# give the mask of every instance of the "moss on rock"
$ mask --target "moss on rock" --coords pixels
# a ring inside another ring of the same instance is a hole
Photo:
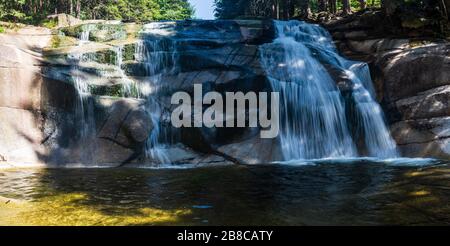
[[[83,32],[89,30],[90,33],[89,38],[90,41],[99,42],[107,42],[113,40],[123,40],[127,38],[127,32],[123,24],[108,24],[100,23],[98,24],[84,24],[76,26],[63,27],[60,30],[64,35],[72,37],[79,38]]]

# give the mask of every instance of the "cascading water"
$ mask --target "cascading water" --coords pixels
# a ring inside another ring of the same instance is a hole
[[[111,61],[113,66],[103,64],[99,68],[96,53],[87,48],[88,52],[83,52],[83,46],[94,45],[90,40],[91,33],[99,28],[92,24],[83,25],[79,38],[79,44],[76,51],[69,57],[73,63],[72,76],[78,96],[76,115],[80,139],[84,144],[79,145],[81,162],[92,163],[95,156],[96,132],[94,109],[94,101],[91,91],[95,86],[90,79],[89,70],[94,70],[104,78],[112,78],[120,84],[121,88],[119,96],[146,99],[145,108],[152,118],[153,129],[147,142],[146,153],[147,157],[162,164],[170,164],[167,150],[170,144],[174,142],[170,127],[165,126],[161,119],[163,111],[158,100],[162,85],[161,80],[162,76],[172,73],[176,66],[176,47],[173,41],[165,37],[161,27],[165,23],[152,23],[145,25],[141,33],[142,39],[135,44],[135,62],[141,66],[142,83],[138,86],[133,80],[129,78],[123,68],[123,60],[124,46],[119,44],[111,48],[115,55],[115,60]]]
[[[77,104],[76,115],[78,122],[78,129],[80,133],[80,138],[85,144],[81,145],[80,158],[80,162],[92,162],[94,154],[94,145],[96,144],[95,131],[94,103],[92,100],[88,80],[80,71],[82,70],[82,65],[90,63],[94,60],[94,55],[87,53],[79,52],[74,54],[71,58],[76,64],[73,68],[73,77],[79,100]],[[79,38],[79,47],[86,45],[89,41],[90,33],[93,29],[93,25],[86,25],[81,28],[83,28]]]
[[[277,36],[273,43],[263,45],[260,49],[263,66],[270,80],[272,89],[280,93],[281,102],[280,123],[280,140],[285,160],[351,157],[359,156],[356,138],[360,136],[364,138],[367,155],[374,157],[389,158],[398,156],[395,143],[392,139],[385,124],[382,110],[374,98],[374,91],[367,64],[354,62],[345,59],[339,55],[328,32],[319,26],[297,21],[282,22],[275,21]],[[334,78],[335,73],[343,76],[350,88],[350,99],[354,106],[353,118],[347,114],[347,103]]]
[[[128,77],[123,69],[123,51],[124,47],[122,46],[117,46],[113,47],[113,49],[116,54],[116,58],[115,63],[118,74],[118,77],[121,78],[121,82],[122,90],[121,96],[125,97],[134,96],[138,98],[140,97],[139,91],[134,81],[128,78]]]
[[[162,164],[170,164],[170,158],[167,150],[170,144],[174,143],[173,136],[170,131],[170,126],[165,126],[161,118],[163,117],[163,111],[157,99],[158,94],[162,92],[162,76],[170,74],[174,72],[176,68],[177,60],[176,43],[167,37],[168,33],[161,33],[161,25],[167,25],[167,23],[150,23],[145,25],[141,34],[142,39],[137,43],[135,53],[135,59],[141,66],[141,73],[147,78],[144,85],[140,87],[140,91],[147,100],[146,109],[151,116],[153,125],[153,129],[147,142],[146,153],[147,157],[157,161]]]

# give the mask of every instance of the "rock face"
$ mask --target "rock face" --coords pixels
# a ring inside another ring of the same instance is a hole
[[[149,61],[140,56],[146,54],[138,51],[149,34],[144,28],[152,28],[152,23],[146,26],[111,22],[102,22],[63,27],[58,30],[65,36],[53,34],[46,30],[46,39],[38,51],[30,46],[25,47],[38,58],[32,59],[13,56],[14,72],[2,70],[0,107],[2,121],[10,121],[11,126],[2,123],[1,150],[1,162],[17,165],[24,163],[63,167],[90,166],[152,165],[161,161],[148,149],[155,147],[155,140],[164,136],[154,136],[156,129],[163,135],[170,122],[170,114],[173,107],[170,103],[170,95],[177,90],[193,93],[193,84],[203,84],[204,91],[267,91],[267,80],[259,64],[258,44],[272,40],[273,32],[271,22],[257,21],[188,21],[184,22],[167,22],[157,28],[161,31],[173,32],[167,42],[176,43],[176,47],[163,48],[160,63],[165,67],[158,68],[155,60]],[[171,133],[176,139],[164,148],[166,159],[170,163],[205,165],[240,163],[262,163],[271,160],[276,151],[272,150],[272,142],[265,142],[255,137],[259,132],[245,129],[223,130],[212,130],[208,128],[195,128]],[[165,92],[158,96],[157,111],[152,110],[156,105],[149,105],[152,95],[145,94],[159,81],[165,81],[161,84]],[[0,50],[7,58],[21,52],[21,47],[4,45]],[[34,68],[25,73],[18,72],[24,64]],[[177,62],[165,63],[164,57],[176,57]],[[157,69],[164,69],[170,67],[173,71],[158,74]],[[88,42],[80,42],[79,37],[87,36]],[[23,42],[27,36],[15,36]],[[10,35],[3,38],[14,39]]]
[[[42,122],[42,104],[41,106],[42,93],[41,89],[47,82],[40,72],[41,68],[41,63],[43,58],[40,51],[47,45],[51,38],[51,34],[49,30],[38,28],[27,28],[19,30],[15,35],[4,34],[0,34],[0,136],[0,166],[4,166],[8,163],[17,163],[21,165],[36,165],[43,164],[40,156],[45,153],[45,149],[40,144],[44,137],[41,130]]]
[[[392,134],[404,156],[417,157],[432,157],[450,159],[450,139],[448,135],[450,110],[450,44],[446,41],[431,37],[416,37],[414,30],[403,29],[398,33],[392,33],[393,26],[388,28],[392,30],[383,29],[383,24],[377,25],[377,28],[371,28],[366,24],[374,22],[385,23],[382,13],[369,12],[351,20],[329,23],[327,26],[334,36],[341,51],[354,59],[364,60],[369,63],[379,99],[384,107],[388,120],[391,125]]]
[[[450,127],[448,120],[450,113],[450,44],[431,44],[427,46],[407,49],[378,61],[377,67],[384,67],[380,75],[385,78],[383,92],[385,104],[392,123],[392,131],[400,147],[404,153],[410,156],[430,156],[438,158],[450,158],[450,139],[447,131]],[[411,139],[411,135],[415,135],[415,139]],[[401,130],[398,126],[404,126]]]
[[[44,29],[25,29],[16,34],[0,34],[0,117],[0,166],[13,165],[42,165],[62,167],[93,166],[105,167],[155,165],[164,162],[199,165],[264,163],[282,159],[278,140],[266,140],[259,138],[259,128],[190,128],[172,129],[170,117],[174,107],[170,102],[172,93],[179,91],[194,94],[194,84],[202,84],[204,92],[264,92],[272,89],[260,62],[259,45],[273,41],[275,34],[271,21],[241,21],[192,21],[153,23],[145,25],[99,22],[59,28],[57,33],[65,33],[63,37]],[[393,135],[405,156],[449,158],[449,117],[450,79],[449,45],[442,41],[432,42],[402,37],[383,38],[378,29],[370,31],[367,27],[377,22],[377,15],[370,15],[370,20],[338,23],[328,26],[342,51],[356,59],[369,61],[379,99],[386,111]],[[342,71],[329,71],[332,76],[345,77]],[[343,78],[338,86],[344,93],[347,86]]]

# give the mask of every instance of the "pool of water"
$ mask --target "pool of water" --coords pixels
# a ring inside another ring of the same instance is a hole
[[[433,162],[426,165],[403,161],[398,164],[390,162],[378,162],[368,159],[348,161],[315,161],[313,165],[277,164],[249,166],[230,166],[203,168],[141,169],[130,168],[114,169],[16,169],[0,170],[0,225],[446,225],[450,224],[450,164],[445,162]]]

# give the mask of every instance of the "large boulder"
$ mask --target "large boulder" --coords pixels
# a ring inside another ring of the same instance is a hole
[[[392,130],[395,139],[399,144],[404,155],[409,156],[432,157],[450,159],[450,139],[448,135],[430,131],[436,123],[436,119],[446,119],[450,114],[450,43],[434,43],[406,49],[390,53],[380,54],[378,59],[374,62],[374,66],[379,73],[373,73],[383,101],[386,106],[388,119],[393,123]],[[398,130],[399,125],[404,125],[403,131]],[[425,136],[422,130],[425,125]],[[444,123],[439,122],[440,127]],[[448,128],[448,124],[443,125]],[[413,135],[416,139],[411,139]],[[408,132],[412,135],[406,134]]]
[[[450,155],[450,117],[442,117],[438,118],[432,118],[416,120],[407,120],[398,122],[392,125],[391,129],[393,136],[397,141],[398,146],[403,153],[409,153],[409,156],[414,157],[425,157],[423,156],[439,158],[448,159]]]

